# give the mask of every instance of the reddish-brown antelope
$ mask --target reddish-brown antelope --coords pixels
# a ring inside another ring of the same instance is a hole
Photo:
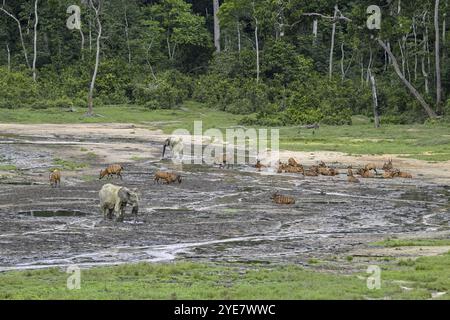
[[[121,180],[122,178],[122,174],[123,168],[121,165],[117,164],[111,164],[113,165],[109,165],[106,169],[100,171],[99,180],[100,178],[100,180],[106,176],[108,176],[108,178],[112,177],[114,175],[118,176]]]
[[[277,193],[276,193],[272,195],[272,200],[277,204],[288,205],[295,204],[295,200],[293,197],[285,196],[281,195]]]
[[[49,178],[50,184],[51,186],[57,188],[55,187],[60,186],[61,180],[61,172],[57,169],[56,169],[50,174]]]

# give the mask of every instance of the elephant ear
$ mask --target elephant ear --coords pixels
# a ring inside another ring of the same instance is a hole
[[[121,201],[124,202],[128,202],[128,201],[130,197],[130,193],[128,189],[126,188],[121,188],[118,193],[118,195]]]

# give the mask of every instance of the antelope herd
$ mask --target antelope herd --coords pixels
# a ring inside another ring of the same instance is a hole
[[[278,167],[276,171],[279,174],[287,173],[294,174],[300,174],[306,177],[314,177],[323,176],[334,177],[340,175],[339,170],[333,166],[329,166],[322,161],[305,169],[305,167],[293,158],[289,158],[287,163],[278,162]],[[356,174],[362,179],[378,178],[385,179],[404,178],[411,179],[412,175],[394,167],[391,158],[382,166],[383,174],[379,174],[377,165],[373,163],[369,163],[356,169]],[[137,194],[124,187],[107,185],[115,190],[122,198],[118,197],[113,197],[114,199],[108,202],[108,211],[106,215],[105,204],[102,208],[105,217],[111,217],[112,203],[120,204],[115,206],[119,208],[120,212],[115,214],[121,219],[123,218],[123,210],[127,203],[133,203],[133,213],[137,214],[138,202]],[[182,181],[181,175],[172,172],[164,171],[157,171],[154,175],[154,180],[157,185],[161,181],[168,185],[176,182],[181,183]],[[111,178],[115,176],[122,180],[122,174],[124,167],[119,164],[112,164],[100,171],[99,180],[103,179],[104,177]],[[271,198],[274,203],[281,205],[293,205],[296,201],[293,197],[280,194],[276,191]],[[58,187],[61,183],[61,172],[58,168],[50,173],[49,180],[52,187]],[[347,183],[360,183],[360,180],[354,175],[353,166],[347,166]],[[174,149],[177,141],[168,139],[164,142],[163,151],[163,158],[167,147]],[[254,166],[258,172],[267,167],[258,160]],[[229,165],[225,154],[219,166],[222,169]],[[105,198],[106,194],[99,194]],[[132,201],[127,198],[132,196]],[[104,187],[101,192],[105,193]],[[106,203],[104,198],[102,203]]]
[[[309,169],[305,170],[303,165],[297,162],[294,158],[290,158],[287,163],[279,162],[277,173],[298,173],[308,177],[316,177],[320,175],[325,176],[336,176],[340,174],[337,168],[328,166],[321,160],[318,165],[312,165]],[[363,179],[375,178],[392,179],[397,177],[402,178],[410,179],[413,177],[410,173],[394,168],[392,161],[390,158],[386,164],[385,162],[382,168],[384,172],[381,176],[378,172],[377,167],[375,163],[369,163],[360,168],[357,169],[357,174]],[[295,204],[295,199],[275,193],[272,197],[273,202],[277,204]],[[354,175],[352,166],[347,166],[347,179],[348,183],[360,183],[360,180],[356,177]],[[260,166],[258,166],[259,161],[256,166],[257,170],[260,171]]]

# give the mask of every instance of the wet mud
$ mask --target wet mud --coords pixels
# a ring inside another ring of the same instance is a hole
[[[344,169],[337,177],[306,177],[296,174],[278,174],[268,171],[257,172],[252,167],[238,166],[227,169],[204,165],[183,165],[181,173],[184,181],[180,184],[164,185],[153,182],[153,173],[157,170],[173,167],[170,161],[160,161],[160,141],[125,140],[116,138],[80,142],[81,146],[92,147],[91,143],[111,146],[110,151],[143,158],[125,163],[124,179],[98,180],[97,172],[109,162],[106,158],[88,159],[73,151],[80,148],[77,139],[69,136],[0,137],[0,153],[4,163],[16,165],[20,170],[13,174],[4,173],[0,181],[0,271],[15,269],[28,269],[75,264],[86,267],[144,261],[155,262],[185,259],[196,261],[292,263],[302,264],[309,259],[342,254],[360,248],[366,248],[368,243],[388,237],[450,231],[450,186],[423,179],[363,179],[360,184],[349,184]],[[104,220],[99,209],[98,192],[104,183],[113,183],[137,189],[140,195],[140,212],[137,220],[132,216],[130,207],[124,223]],[[64,171],[61,188],[51,188],[47,182],[49,169],[55,156],[88,162],[87,168],[69,173]],[[296,205],[277,205],[269,199],[275,191],[296,198]],[[124,142],[134,145],[131,149],[124,148]],[[91,179],[83,179],[83,175],[91,175]]]

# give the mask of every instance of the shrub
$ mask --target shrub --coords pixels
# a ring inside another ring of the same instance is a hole
[[[2,100],[0,107],[10,109],[23,107],[29,105],[33,103],[37,97],[37,88],[31,77],[25,72],[17,71],[9,71],[5,68],[0,68],[0,96]]]
[[[183,93],[176,88],[170,85],[167,81],[163,80],[154,81],[146,85],[136,85],[133,91],[134,102],[142,104],[151,109],[169,109],[174,108],[183,102]]]
[[[193,98],[198,101],[206,104],[211,107],[237,114],[249,114],[264,109],[269,101],[268,93],[268,89],[266,85],[262,83],[257,84],[254,79],[246,79],[242,78],[232,79],[227,79],[217,74],[208,74],[198,78],[195,82]]]

